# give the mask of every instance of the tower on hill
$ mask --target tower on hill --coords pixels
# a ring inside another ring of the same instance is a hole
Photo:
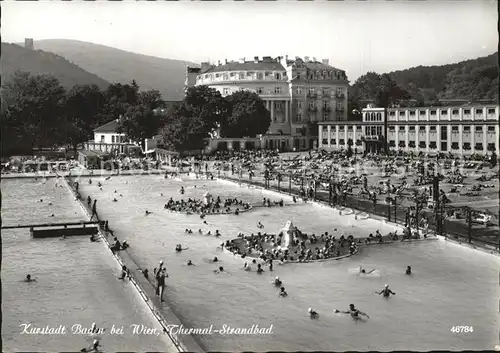
[[[34,50],[34,42],[33,38],[25,38],[25,48],[30,50]]]

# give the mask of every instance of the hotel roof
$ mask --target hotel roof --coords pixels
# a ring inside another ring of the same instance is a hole
[[[243,63],[239,62],[229,62],[225,64],[211,68],[202,73],[226,72],[227,71],[243,71],[258,70],[281,71],[285,71],[285,68],[279,62],[273,61],[261,61],[257,62],[253,61],[248,61]]]

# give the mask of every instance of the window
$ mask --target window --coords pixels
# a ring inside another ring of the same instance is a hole
[[[367,135],[371,135],[371,128],[368,126],[366,126],[365,129],[365,134]]]
[[[494,134],[495,130],[495,126],[488,126],[487,129],[488,132],[493,132]]]
[[[424,126],[419,126],[419,131],[421,132],[425,132],[426,131],[426,127]]]
[[[458,132],[459,129],[458,126],[452,126],[452,132]]]
[[[322,90],[322,94],[325,95],[329,95],[330,93],[329,89],[327,88],[323,88]]]
[[[394,111],[390,111],[392,112],[389,112],[389,116],[395,116],[395,112]]]
[[[476,143],[475,146],[475,150],[477,150],[482,151],[483,149],[483,144],[481,143]]]
[[[239,73],[238,76],[239,79],[242,80],[244,79],[244,73]]]
[[[377,117],[377,121],[382,121],[382,114],[381,113],[377,113],[376,115]]]
[[[325,145],[329,142],[326,142],[329,140],[326,139],[322,139],[322,144]]]
[[[487,149],[489,150],[487,151],[495,151],[496,147],[495,149],[495,143],[488,143]]]
[[[352,126],[348,126],[347,129],[347,131],[353,131],[353,127]]]
[[[298,101],[297,103],[298,109],[302,109],[303,107],[303,102],[302,101]]]
[[[257,74],[257,80],[263,80],[263,73],[259,72]]]
[[[264,88],[262,87],[258,87],[256,91],[257,91],[258,94],[263,94],[264,90]]]
[[[327,101],[323,101],[323,107],[324,109],[328,109],[330,106],[329,107],[329,102]]]
[[[419,148],[426,148],[426,142],[424,141],[419,141]]]
[[[345,145],[345,140],[343,139],[339,139],[339,145]]]
[[[409,126],[409,131],[415,131],[415,126]]]
[[[389,126],[389,131],[395,131],[395,126]]]
[[[448,145],[447,141],[443,141],[445,142],[441,142],[441,149],[439,150],[443,151],[447,151],[448,149]]]
[[[302,87],[297,87],[297,93],[298,95],[302,95],[303,94],[303,90]]]
[[[230,75],[230,77],[233,77],[237,74],[235,72],[231,72]]]
[[[475,112],[476,115],[482,115],[483,113],[483,109],[476,109]]]
[[[415,115],[415,111],[410,111],[409,114],[410,116],[414,116]]]
[[[446,116],[448,113],[448,111],[446,110],[441,110],[441,114],[442,116]]]
[[[399,131],[405,131],[405,126],[399,126]]]
[[[224,96],[225,95],[229,95],[229,88],[224,88],[223,91]]]
[[[383,127],[379,126],[376,128],[377,134],[378,136],[382,135],[382,128]]]
[[[495,108],[489,108],[488,110],[488,114],[495,114]]]
[[[229,80],[229,76],[227,73],[223,75],[223,80],[225,80],[225,81]]]
[[[482,132],[483,130],[482,126],[476,126],[475,128],[475,132]]]
[[[316,91],[315,93],[315,88],[309,88],[309,95],[315,95]]]
[[[281,87],[277,86],[276,88],[275,86],[274,93],[277,94],[281,94]]]
[[[471,150],[471,146],[469,142],[465,142],[463,145],[463,149],[466,150]]]
[[[105,140],[105,135],[101,135],[101,142],[104,142]]]
[[[405,148],[406,146],[406,145],[405,141],[400,141],[399,144],[400,149],[401,148]]]
[[[432,132],[436,132],[437,128],[436,126],[430,126],[430,131]]]
[[[405,111],[399,111],[399,115],[403,117],[406,116],[406,115]]]
[[[111,142],[114,143],[115,143],[115,135],[110,136],[112,137]]]
[[[323,115],[323,119],[324,121],[328,121],[329,119],[329,114],[328,113],[324,113]]]
[[[420,116],[422,116],[426,115],[426,112],[422,110],[420,110],[419,113]]]
[[[469,126],[463,126],[463,132],[466,133],[470,133],[471,129],[471,127]]]
[[[343,89],[341,88],[337,88],[336,91],[337,96],[338,95],[342,95],[343,93]]]
[[[297,122],[301,122],[302,120],[302,115],[299,111],[296,116]]]
[[[452,115],[458,115],[459,114],[459,110],[457,109],[453,109],[452,111]]]
[[[463,113],[465,114],[463,115],[470,115],[471,111],[470,109],[464,109]]]
[[[275,76],[276,80],[281,80],[281,74],[279,73],[275,73]]]
[[[361,126],[357,126],[356,129],[356,131],[362,131],[362,127]]]
[[[362,145],[362,141],[359,139],[357,139],[356,142],[356,146],[361,146]]]
[[[314,101],[309,101],[309,105],[308,103],[310,109],[314,109],[315,106]]]
[[[431,141],[429,144],[429,148],[432,149],[437,149],[437,146],[436,141]]]
[[[222,74],[215,74],[215,78],[219,78],[221,75]]]
[[[391,147],[395,147],[395,140],[390,140],[389,143],[390,148]]]
[[[275,103],[275,108],[279,110],[283,109],[282,108],[282,103],[278,102]]]
[[[329,142],[333,145],[336,145],[336,139],[331,139],[331,142]]]
[[[345,130],[344,131],[344,126],[339,126],[338,128],[339,132],[344,132]]]
[[[431,116],[435,116],[436,114],[436,110],[431,110],[430,113]]]
[[[447,130],[448,132],[447,126],[442,126],[441,129],[441,139],[443,140],[447,140]]]
[[[411,148],[415,148],[416,144],[415,146],[415,141],[409,141],[409,147]]]

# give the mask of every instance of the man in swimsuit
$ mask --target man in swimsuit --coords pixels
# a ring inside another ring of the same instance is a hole
[[[367,272],[366,270],[361,267],[363,266],[360,266],[359,273],[360,274],[369,274],[373,272],[374,271],[376,270],[374,269],[372,269]]]
[[[165,280],[168,276],[165,269],[162,269],[158,278],[158,286],[160,295],[160,299],[162,303],[163,301],[163,297],[165,286]]]
[[[386,284],[383,290],[379,292],[375,292],[378,294],[384,294],[382,295],[386,298],[389,298],[390,294],[395,295],[396,293],[391,291],[389,288],[388,284]]]
[[[356,309],[354,304],[350,304],[349,306],[349,310],[347,311],[342,311],[342,312],[336,309],[335,312],[338,313],[350,314],[353,319],[360,319],[360,315],[369,318],[369,317],[366,313],[362,312],[357,309]]]

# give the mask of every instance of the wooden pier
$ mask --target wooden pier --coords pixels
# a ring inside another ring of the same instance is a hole
[[[93,235],[97,234],[99,229],[99,225],[103,225],[103,221],[84,221],[80,222],[53,223],[7,226],[2,226],[1,229],[16,229],[29,228],[31,236],[34,238],[44,238],[55,237],[70,236]]]

